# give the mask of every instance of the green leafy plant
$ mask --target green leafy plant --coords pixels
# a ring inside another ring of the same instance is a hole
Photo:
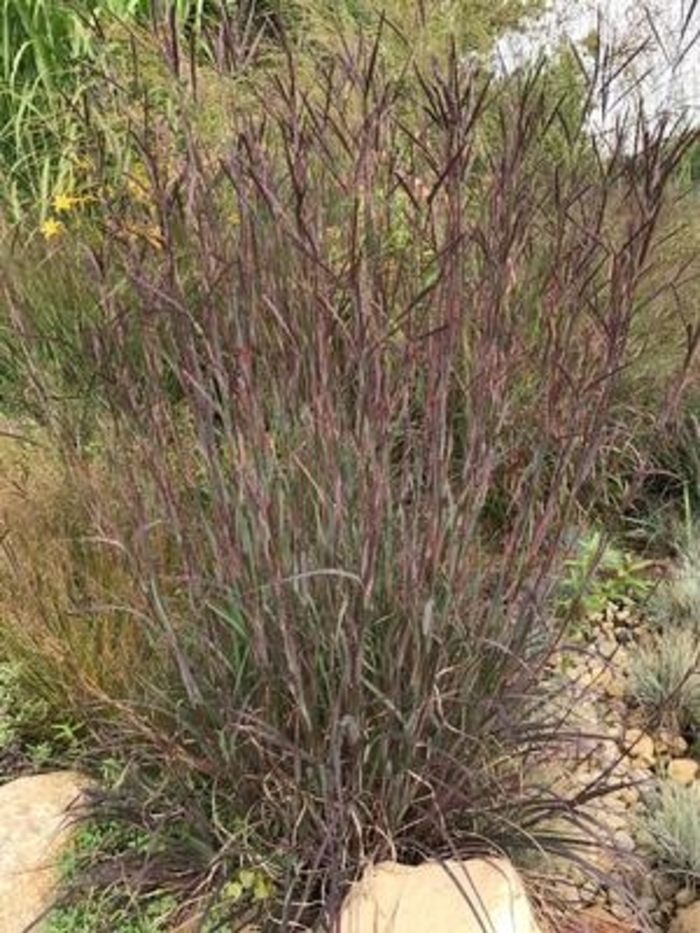
[[[20,666],[16,663],[4,662],[0,664],[0,757],[2,780],[10,780],[15,776],[26,771],[65,766],[79,757],[83,748],[84,733],[81,727],[74,722],[57,723],[53,720],[49,706],[42,697],[34,695],[24,679]]]
[[[641,601],[647,598],[657,584],[648,573],[654,563],[616,546],[607,539],[602,531],[595,529],[583,534],[579,537],[574,548],[574,555],[564,560],[564,572],[559,585],[559,608],[563,613],[586,616],[603,611],[609,604],[627,601]]]
[[[4,180],[1,198],[3,208],[17,221],[37,213],[43,218],[57,192],[74,193],[85,150],[85,116],[81,109],[81,100],[93,83],[93,77],[104,55],[110,56],[129,42],[128,30],[150,20],[156,10],[148,0],[103,0],[99,2],[39,0],[0,0],[0,159]],[[182,33],[195,41],[211,21],[221,22],[223,5],[202,0],[174,0],[168,6],[168,16],[172,16]]]
[[[88,819],[79,823],[75,830],[68,849],[62,854],[59,866],[59,890],[65,891],[46,919],[47,933],[92,933],[96,930],[112,930],[116,933],[154,933],[168,929],[167,922],[176,907],[176,900],[166,892],[155,889],[136,897],[119,875],[119,871],[112,868],[120,858],[127,859],[148,851],[152,842],[151,834],[133,824],[117,821]],[[97,887],[90,884],[91,874],[102,872],[103,883]],[[104,883],[105,874],[110,877],[109,883]]]
[[[172,897],[141,897],[137,900],[128,898],[117,898],[112,891],[103,891],[96,893],[85,893],[80,904],[56,908],[46,918],[45,929],[47,933],[93,933],[97,930],[108,930],[112,933],[165,933],[168,929],[168,919],[176,904]]]

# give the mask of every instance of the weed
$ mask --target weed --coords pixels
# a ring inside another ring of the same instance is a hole
[[[84,731],[79,725],[68,721],[61,723],[55,722],[47,703],[28,689],[18,663],[0,663],[0,757],[2,780],[9,780],[26,771],[44,770],[49,766],[54,768],[69,766],[79,757],[83,749]]]
[[[99,931],[114,933],[164,933],[168,928],[167,919],[172,912],[175,905],[172,897],[141,898],[137,901],[129,898],[121,898],[121,905],[112,891],[86,894],[80,904],[56,908],[48,915],[45,925],[46,933],[95,933]]]
[[[117,933],[152,933],[167,929],[166,921],[176,906],[173,897],[165,892],[155,890],[135,896],[111,866],[121,857],[128,858],[148,851],[151,841],[149,833],[123,821],[95,820],[88,819],[77,826],[67,850],[62,854],[59,866],[60,886],[65,892],[47,917],[46,926],[48,933],[93,933],[97,930],[108,930]],[[93,887],[90,878],[102,874],[102,884]]]

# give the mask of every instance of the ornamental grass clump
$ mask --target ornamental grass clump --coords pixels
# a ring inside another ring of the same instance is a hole
[[[650,616],[662,634],[667,632],[671,639],[679,628],[694,634],[696,640],[700,645],[700,541],[697,528],[692,519],[688,519],[683,537],[679,548],[680,554],[678,559],[672,567],[667,578],[660,583],[650,603]]]
[[[154,841],[134,876],[145,889],[175,887],[223,921],[286,929],[330,923],[349,882],[366,861],[394,857],[410,862],[449,855],[564,848],[568,839],[547,829],[555,815],[576,816],[576,801],[526,781],[562,744],[561,721],[550,715],[542,675],[564,627],[552,621],[568,528],[591,500],[593,484],[636,423],[623,389],[639,355],[629,336],[641,314],[653,328],[657,314],[670,326],[676,305],[646,290],[647,274],[689,137],[662,124],[639,133],[634,157],[622,129],[608,149],[586,134],[586,109],[553,97],[545,65],[497,81],[451,47],[428,66],[413,67],[409,35],[402,70],[395,65],[397,23],[382,22],[305,53],[292,43],[268,50],[256,69],[229,32],[220,66],[232,89],[166,44],[164,59],[177,77],[161,112],[150,94],[118,73],[107,75],[110,93],[89,100],[103,126],[119,93],[143,103],[129,136],[149,179],[150,211],[159,225],[159,249],[122,235],[124,203],[104,204],[103,235],[90,238],[85,254],[98,300],[82,334],[97,440],[63,447],[68,474],[82,483],[80,541],[118,571],[74,593],[75,607],[37,609],[44,631],[69,630],[82,643],[108,635],[120,678],[99,669],[52,657],[30,626],[13,632],[13,651],[67,702],[76,697],[97,749],[126,751],[121,811],[144,820]],[[8,346],[33,349],[32,282],[16,282],[4,295],[11,312]],[[223,95],[214,158],[196,106],[206,79]],[[658,375],[660,407],[638,418],[670,417],[688,355],[679,353],[678,369]],[[265,898],[235,884],[242,874],[266,879]],[[385,33],[391,30],[392,60],[384,56]],[[43,369],[28,351],[35,381]]]
[[[700,670],[698,664],[700,656],[700,642],[695,631],[677,628],[666,629],[652,645],[639,651],[631,661],[629,673],[629,689],[631,694],[639,703],[650,711],[669,719],[684,730],[693,729],[700,723]]]
[[[670,875],[681,876],[685,883],[698,883],[700,879],[700,790],[696,783],[685,786],[666,780],[658,788],[656,797],[650,800],[642,825],[645,837],[649,842],[661,867]]]

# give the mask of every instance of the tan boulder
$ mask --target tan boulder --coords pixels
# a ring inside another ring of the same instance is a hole
[[[344,903],[334,933],[481,933],[540,933],[521,878],[511,863],[503,858],[463,860],[432,862],[414,867],[387,861],[368,868],[360,881],[353,886]]]
[[[692,784],[698,775],[699,765],[695,760],[687,758],[678,758],[673,760],[669,763],[667,772],[669,779],[678,784],[686,786]]]
[[[0,933],[21,933],[38,919],[47,908],[55,892],[57,859],[70,837],[70,808],[82,799],[86,781],[80,774],[66,771],[21,777],[0,787]],[[32,933],[38,933],[42,925],[31,926]]]
[[[700,930],[700,901],[696,901],[695,903],[687,907],[679,909],[669,929],[669,933],[698,933]]]

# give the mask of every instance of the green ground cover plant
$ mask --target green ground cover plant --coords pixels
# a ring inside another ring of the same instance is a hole
[[[579,620],[589,619],[592,614],[602,612],[610,605],[630,601],[643,602],[655,590],[657,583],[649,573],[655,564],[607,540],[600,530],[595,529],[580,535],[574,546],[572,556],[565,560],[560,587],[560,610],[566,615],[578,616]]]
[[[103,813],[97,818],[91,818],[88,811],[81,817],[69,846],[62,856],[59,867],[61,886],[70,892],[61,898],[45,919],[47,933],[93,933],[97,930],[110,930],[116,933],[155,933],[169,929],[168,921],[177,906],[172,893],[155,885],[149,890],[132,891],[124,876],[120,860],[127,852],[131,858],[148,855],[152,847],[152,836],[147,829],[124,819],[111,819]],[[85,877],[98,872],[102,880],[99,886],[84,884]]]
[[[685,190],[678,177],[693,134],[637,121],[604,145],[586,131],[594,91],[573,108],[544,62],[499,79],[459,51],[453,21],[441,19],[433,48],[417,57],[409,22],[388,14],[365,23],[357,15],[305,32],[252,33],[227,19],[205,57],[188,47],[175,23],[129,27],[129,53],[101,62],[84,94],[84,146],[95,202],[65,202],[50,236],[6,248],[0,305],[5,397],[45,432],[6,511],[0,652],[19,663],[25,685],[55,713],[86,724],[92,759],[124,757],[125,779],[101,802],[103,813],[146,832],[149,845],[113,857],[105,886],[119,873],[132,895],[177,894],[172,920],[255,922],[270,930],[331,923],[347,885],[367,859],[420,859],[486,852],[564,851],[570,838],[549,830],[556,815],[576,820],[576,803],[526,781],[566,741],[546,699],[543,672],[565,631],[556,609],[572,526],[613,497],[608,473],[639,435],[674,418],[692,376],[698,323],[678,313],[683,268],[668,251],[669,218]],[[654,390],[639,398],[629,392],[648,365],[636,336],[657,326],[677,335],[677,353],[654,373]],[[608,80],[601,66],[581,84]]]

